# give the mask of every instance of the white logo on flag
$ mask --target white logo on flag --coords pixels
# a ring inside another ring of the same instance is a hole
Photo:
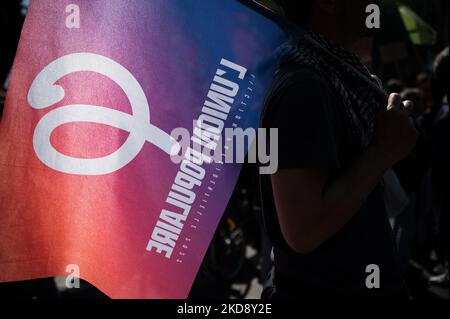
[[[53,169],[64,173],[82,175],[100,175],[112,173],[124,167],[134,159],[147,141],[155,145],[171,156],[179,152],[180,146],[176,140],[168,134],[150,123],[150,112],[148,102],[144,92],[136,78],[124,67],[111,59],[97,54],[87,53],[75,53],[60,57],[45,67],[35,78],[28,93],[28,102],[33,109],[43,109],[51,106],[61,101],[65,95],[64,89],[55,83],[61,78],[74,72],[87,71],[99,73],[110,78],[120,86],[127,96],[130,102],[132,115],[112,109],[100,106],[81,104],[73,104],[60,107],[48,112],[36,125],[33,138],[33,146],[37,156],[43,163]],[[76,158],[62,154],[52,146],[50,139],[51,133],[58,127],[64,124],[73,122],[85,122],[103,124],[118,128],[130,133],[124,144],[113,153],[103,157],[88,159]]]

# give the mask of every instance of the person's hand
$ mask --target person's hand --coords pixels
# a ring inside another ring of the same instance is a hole
[[[397,94],[390,94],[388,102],[388,106],[380,111],[376,128],[373,146],[376,150],[375,154],[382,164],[389,168],[393,166],[398,162],[406,157],[413,149],[417,141],[419,135],[410,117],[410,115],[415,105],[410,101],[402,102],[401,96]]]

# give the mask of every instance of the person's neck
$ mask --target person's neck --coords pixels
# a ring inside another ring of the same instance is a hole
[[[314,22],[310,23],[309,28],[312,31],[321,34],[330,40],[340,45],[344,48],[350,51],[352,50],[353,46],[357,40],[357,37],[352,36],[352,32],[343,32],[343,30],[331,24],[323,23],[323,18],[322,21],[315,23]]]

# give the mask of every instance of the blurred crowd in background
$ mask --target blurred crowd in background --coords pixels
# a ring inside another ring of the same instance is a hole
[[[364,39],[355,49],[373,73],[380,76],[388,93],[398,92],[404,100],[412,100],[416,105],[413,120],[421,135],[413,154],[395,166],[394,170],[408,198],[408,204],[401,214],[391,218],[393,231],[396,239],[405,277],[412,296],[418,298],[448,298],[449,280],[448,254],[449,250],[448,217],[449,213],[448,136],[448,75],[449,2],[445,0],[406,0],[398,1],[382,0],[382,27],[373,38]],[[191,297],[243,298],[248,296],[253,284],[263,281],[270,264],[270,247],[260,224],[260,204],[256,168],[250,165],[245,165],[233,196],[205,259],[191,293]],[[9,77],[28,3],[28,1],[0,1],[0,115],[3,109]],[[27,282],[0,284],[0,296],[35,297],[106,297],[85,282],[77,291],[63,290],[63,284],[55,285],[53,278]],[[262,0],[265,5],[272,6],[271,2]]]

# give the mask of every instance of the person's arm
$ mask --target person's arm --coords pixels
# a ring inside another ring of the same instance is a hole
[[[293,250],[299,253],[310,253],[343,227],[359,210],[386,170],[409,153],[413,147],[417,138],[417,133],[414,127],[410,122],[408,113],[401,109],[401,98],[397,95],[391,95],[388,109],[381,112],[378,125],[375,143],[366,149],[348,170],[333,180],[329,181],[329,171],[325,168],[294,168],[281,170],[271,177],[274,198],[280,226],[284,239]],[[405,103],[406,108],[410,110],[411,104]]]

